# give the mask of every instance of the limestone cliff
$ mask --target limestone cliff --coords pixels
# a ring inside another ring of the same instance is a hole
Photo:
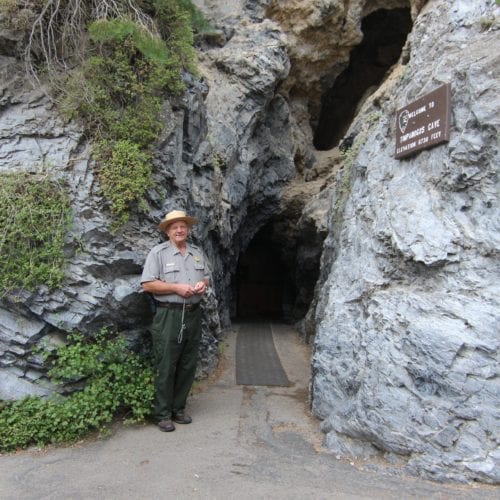
[[[437,478],[499,480],[498,407],[499,290],[498,285],[499,259],[498,154],[499,66],[498,47],[498,8],[491,2],[429,2],[416,18],[408,43],[411,48],[407,65],[397,66],[377,91],[367,100],[347,133],[355,136],[356,156],[344,166],[342,186],[346,193],[337,188],[329,213],[329,233],[324,250],[321,280],[323,284],[315,314],[316,333],[312,385],[312,410],[322,418],[329,448],[342,455],[366,456],[379,450],[405,456],[410,470]],[[444,83],[452,83],[452,133],[450,142],[402,160],[394,160],[395,110]]]
[[[110,231],[111,219],[101,198],[88,145],[78,124],[64,121],[42,91],[32,89],[24,79],[19,56],[20,41],[13,32],[0,32],[0,171],[35,171],[49,164],[53,175],[66,181],[75,218],[66,243],[67,266],[64,286],[53,293],[44,288],[3,299],[0,305],[0,392],[3,399],[48,392],[39,358],[31,350],[39,342],[58,342],[73,328],[89,333],[107,324],[126,332],[133,342],[146,341],[151,313],[137,283],[147,251],[162,238],[155,225],[170,208],[185,208],[201,221],[192,234],[213,262],[213,289],[206,303],[202,371],[214,369],[221,330],[236,312],[235,284],[239,259],[257,234],[280,253],[290,292],[282,303],[285,317],[299,324],[313,344],[311,403],[314,414],[321,418],[327,445],[336,455],[365,457],[380,453],[417,474],[433,478],[498,482],[500,454],[498,446],[499,228],[498,223],[499,9],[494,0],[429,0],[292,0],[197,0],[216,30],[198,41],[201,80],[186,75],[187,93],[165,103],[165,116],[171,117],[155,152],[154,187],[148,191],[148,212],[136,214],[118,234]],[[396,110],[444,83],[452,84],[452,128],[449,142],[401,160],[394,159]]]

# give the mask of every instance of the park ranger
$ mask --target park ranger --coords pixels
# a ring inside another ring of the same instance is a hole
[[[194,379],[198,358],[198,354],[201,335],[201,318],[200,301],[207,289],[209,282],[209,271],[207,259],[200,248],[187,242],[190,228],[197,220],[187,215],[184,211],[175,210],[168,213],[158,227],[168,235],[168,241],[154,247],[147,256],[141,279],[141,284],[144,291],[152,294],[156,305],[156,310],[152,326],[152,338],[156,372],[155,377],[154,417],[161,431],[170,432],[175,430],[174,422],[180,424],[189,424],[193,420],[185,411],[186,401]]]

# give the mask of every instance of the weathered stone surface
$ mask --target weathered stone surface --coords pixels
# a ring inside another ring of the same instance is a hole
[[[55,391],[53,387],[47,387],[36,384],[32,379],[24,378],[24,373],[15,371],[8,369],[2,369],[2,376],[0,384],[0,397],[4,400],[14,400],[21,399],[26,396],[30,395],[47,396]]]
[[[280,190],[294,173],[287,101],[274,94],[278,83],[286,77],[289,67],[282,33],[272,21],[250,23],[243,29],[231,33],[232,20],[227,27],[225,44],[203,54],[201,63],[204,80],[199,82],[186,74],[188,90],[183,97],[164,104],[165,127],[155,154],[154,187],[148,193],[149,212],[138,214],[118,233],[111,232],[111,219],[99,192],[99,184],[90,156],[90,146],[85,142],[78,124],[66,122],[60,118],[54,105],[41,90],[33,91],[25,83],[16,58],[18,51],[8,45],[0,61],[2,73],[1,90],[2,121],[0,125],[0,172],[26,171],[37,172],[43,167],[55,177],[64,179],[70,195],[74,218],[67,241],[66,278],[61,289],[52,292],[42,286],[34,293],[20,292],[16,298],[3,297],[4,317],[18,323],[27,318],[40,327],[41,334],[26,345],[17,343],[17,336],[10,330],[2,330],[2,343],[9,347],[0,352],[0,363],[19,368],[24,390],[29,382],[24,374],[30,373],[32,381],[39,376],[29,362],[30,348],[39,340],[75,330],[90,334],[106,325],[121,331],[135,344],[147,343],[151,311],[148,301],[141,292],[139,281],[143,263],[149,249],[163,238],[156,225],[166,212],[174,208],[186,209],[201,221],[193,230],[193,240],[204,248],[213,264],[214,289],[206,296],[201,355],[200,376],[212,371],[217,361],[221,324],[229,323],[230,273],[236,266],[239,252],[271,215],[278,212]]]
[[[45,288],[3,300],[0,321],[1,397],[16,397],[45,390],[41,361],[30,353],[34,343],[64,341],[65,333],[77,329],[89,334],[106,325],[120,330],[138,347],[147,343],[151,309],[138,283],[146,252],[163,238],[155,226],[168,209],[184,208],[200,220],[192,235],[212,261],[214,286],[206,298],[200,376],[208,374],[216,365],[221,327],[229,324],[234,300],[231,282],[241,253],[260,229],[272,221],[275,241],[294,276],[298,296],[286,306],[288,318],[305,312],[314,289],[313,304],[302,325],[308,339],[314,337],[311,394],[313,412],[321,418],[327,444],[337,455],[366,457],[381,453],[419,475],[439,479],[499,481],[499,397],[498,380],[499,282],[498,136],[500,99],[498,89],[498,8],[493,0],[458,1],[388,0],[292,0],[198,1],[213,22],[217,32],[200,43],[200,81],[186,75],[187,91],[182,98],[164,102],[165,127],[154,154],[154,187],[147,192],[148,213],[135,214],[120,233],[110,232],[111,219],[100,193],[88,146],[76,123],[66,123],[42,92],[28,89],[18,69],[19,38],[0,33],[0,171],[38,171],[42,165],[67,183],[75,218],[68,236],[66,278],[62,289],[50,292]],[[415,24],[400,60],[378,90],[370,89],[359,104],[358,113],[343,143],[345,151],[314,151],[313,137],[323,94],[346,67],[352,48],[360,43],[362,18],[379,9],[409,8]],[[444,82],[452,82],[452,131],[450,142],[401,161],[394,160],[395,110]]]
[[[35,366],[31,354],[31,347],[46,334],[46,324],[35,317],[28,317],[15,314],[6,309],[0,308],[0,366],[2,373],[0,380],[0,399],[19,399],[29,394],[36,394],[45,395],[51,392],[50,388],[35,384],[43,376],[41,371],[31,369]]]
[[[322,418],[328,444],[340,454],[363,456],[370,452],[361,445],[352,446],[353,438],[371,443],[376,449],[408,456],[409,470],[438,479],[499,481],[498,438],[500,434],[498,369],[499,353],[499,277],[498,136],[500,101],[497,75],[500,68],[498,49],[498,8],[491,2],[429,2],[416,20],[411,37],[411,58],[400,78],[397,72],[364,107],[349,131],[357,134],[362,146],[351,167],[350,191],[342,207],[342,218],[332,208],[328,245],[332,258],[322,263],[327,297],[319,301],[313,367],[313,411]],[[447,81],[452,85],[453,124],[450,142],[401,161],[394,160],[395,110]],[[365,128],[375,112],[378,118],[370,128]],[[484,19],[489,19],[489,28],[485,30]]]

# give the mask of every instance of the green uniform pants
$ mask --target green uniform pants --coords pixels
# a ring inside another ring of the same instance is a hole
[[[182,334],[182,339],[179,338],[182,322],[182,309],[176,309],[158,308],[153,321],[152,330],[153,349],[154,353],[156,373],[155,382],[154,417],[158,420],[170,419],[173,414],[184,410],[189,393],[194,380],[197,365],[201,335],[201,307],[193,311],[185,311],[184,316],[185,327]]]

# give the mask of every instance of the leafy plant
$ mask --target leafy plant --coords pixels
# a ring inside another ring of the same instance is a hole
[[[200,11],[188,0],[0,0],[0,11],[7,13],[9,19],[26,18],[30,26],[26,39],[25,61],[31,80],[38,84],[42,74],[51,82],[55,96],[67,117],[81,120],[90,139],[96,143],[96,157],[102,194],[108,199],[112,212],[120,223],[125,222],[131,209],[139,205],[149,181],[143,176],[152,169],[144,164],[150,162],[150,153],[163,128],[166,117],[161,115],[164,100],[167,96],[181,94],[185,88],[181,74],[186,70],[196,74],[196,55],[193,45],[195,24],[201,30],[204,19]],[[133,155],[133,164],[130,168],[120,167],[120,175],[130,176],[113,189],[106,182],[112,178],[116,179],[117,166],[125,148],[123,141],[127,141],[128,156]]]
[[[144,147],[150,145],[152,140],[156,139],[162,127],[159,117],[164,93],[179,94],[185,89],[181,76],[182,67],[177,57],[160,48],[158,43],[129,20],[111,21],[100,21],[90,26],[91,37],[95,35],[98,53],[88,59],[79,70],[75,71],[68,80],[66,96],[63,100],[63,110],[72,117],[78,117],[82,119],[87,128],[89,135],[99,138],[131,139],[130,133]],[[143,130],[145,137],[137,137]],[[141,114],[135,121],[131,119]]]
[[[32,290],[43,283],[50,288],[56,288],[63,280],[64,251],[64,239],[66,230],[71,218],[71,212],[67,195],[62,185],[52,180],[46,175],[5,174],[0,177],[0,295],[18,288]]]
[[[212,163],[214,167],[217,172],[225,171],[226,169],[226,163],[223,157],[220,153],[216,152],[212,154]]]
[[[192,17],[195,8],[190,1],[176,0],[154,0],[154,6],[155,16],[160,33],[163,39],[168,41],[168,43],[174,53],[178,54],[182,65],[188,70],[196,74],[197,71],[194,62],[196,59],[195,51],[193,46],[194,40]]]
[[[82,119],[88,133],[95,141],[94,155],[97,165],[102,194],[109,201],[112,212],[119,224],[127,222],[131,208],[143,199],[145,191],[149,187],[152,169],[150,150],[164,127],[160,117],[164,93],[177,94],[185,89],[181,77],[182,66],[179,58],[168,51],[164,43],[129,19],[116,19],[110,21],[100,20],[90,25],[89,32],[97,53],[86,61],[81,69],[73,73],[67,84],[67,93],[63,101],[63,108],[68,115]]]
[[[103,329],[91,342],[78,333],[70,336],[70,344],[58,348],[53,355],[52,364],[49,374],[52,380],[63,387],[76,382],[84,383],[84,388],[67,396],[56,395],[50,398],[30,397],[14,402],[4,402],[0,410],[0,451],[10,451],[34,444],[41,445],[73,441],[82,437],[93,429],[100,429],[112,420],[118,411],[128,410],[129,421],[139,422],[145,419],[151,412],[153,392],[153,373],[150,363],[136,354],[129,352],[122,337],[110,338],[108,333]]]
[[[201,11],[195,6],[191,0],[177,0],[178,7],[190,15],[190,20],[194,33],[202,33],[211,31],[214,29],[211,25],[207,20]],[[164,3],[169,0],[162,0]]]
[[[130,206],[135,202],[139,201],[146,190],[151,184],[151,167],[150,156],[141,150],[136,143],[126,140],[122,140],[114,142],[102,141],[96,146],[95,158],[101,165],[99,176],[102,192],[110,202],[111,210],[121,223],[125,223],[128,219]]]

